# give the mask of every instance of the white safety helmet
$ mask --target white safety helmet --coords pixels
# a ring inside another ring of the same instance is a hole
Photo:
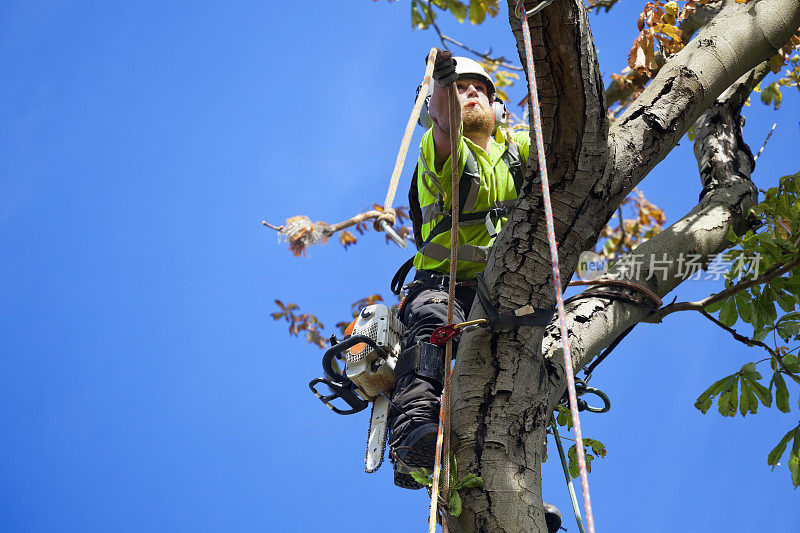
[[[491,99],[494,98],[492,105],[495,112],[495,126],[498,127],[507,122],[507,112],[505,104],[496,94],[496,89],[492,79],[481,64],[474,60],[466,57],[454,57],[456,64],[456,71],[459,79],[466,78],[478,78],[486,84],[488,92],[487,96]],[[429,87],[420,115],[418,122],[424,129],[429,129],[433,124],[429,114],[428,106],[430,98],[433,92],[433,81]],[[422,86],[418,86],[417,91],[418,92]]]
[[[488,92],[487,96],[491,97],[496,91],[493,81],[482,65],[475,60],[465,57],[455,57],[453,58],[456,62],[456,72],[458,75],[458,79],[467,78],[476,78],[480,79],[486,83]]]

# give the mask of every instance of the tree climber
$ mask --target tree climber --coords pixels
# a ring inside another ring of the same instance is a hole
[[[453,321],[463,323],[475,297],[476,275],[485,269],[488,256],[497,234],[507,222],[507,212],[515,203],[529,153],[530,137],[527,131],[514,134],[496,127],[505,122],[505,106],[497,96],[493,80],[480,64],[466,57],[452,58],[450,52],[439,51],[433,71],[434,84],[420,123],[431,123],[420,144],[419,157],[409,192],[410,210],[418,252],[398,272],[391,284],[397,293],[413,263],[417,271],[414,280],[406,286],[400,316],[405,328],[401,343],[401,353],[396,366],[393,405],[390,410],[389,433],[395,485],[413,490],[421,487],[408,472],[424,468],[431,471],[434,466],[440,402],[444,377],[444,350],[429,341],[435,328],[446,325],[450,260],[451,226],[450,212],[451,170],[450,128],[447,86],[455,82],[460,106],[456,110],[461,129],[456,157],[460,172],[460,203],[457,276]],[[555,506],[545,503],[544,508],[548,531],[552,533],[559,529],[562,517]],[[453,338],[453,354],[457,352],[458,340]]]
[[[520,132],[502,143],[495,140],[495,85],[480,63],[465,57],[451,58],[449,52],[438,52],[433,72],[434,85],[420,124],[432,123],[420,144],[418,165],[413,177],[409,197],[416,244],[419,250],[413,258],[413,265],[417,270],[414,281],[407,285],[401,316],[406,329],[402,339],[402,352],[397,363],[394,402],[401,410],[391,409],[390,440],[395,460],[395,484],[405,488],[421,488],[407,472],[422,468],[433,469],[444,368],[443,350],[430,342],[432,331],[446,323],[451,239],[450,222],[451,159],[449,110],[446,86],[456,82],[459,104],[457,121],[462,124],[457,156],[461,179],[461,220],[459,234],[456,299],[454,303],[454,321],[464,321],[475,296],[475,276],[484,269],[494,237],[508,219],[497,208],[511,207],[516,198],[515,179],[520,180],[530,141],[527,132]],[[410,260],[398,274],[404,278],[411,266]]]
[[[492,79],[480,64],[466,57],[452,58],[449,52],[440,51],[435,61],[433,90],[420,123],[431,123],[420,144],[419,157],[409,193],[410,209],[418,251],[412,259],[417,271],[414,280],[405,287],[406,294],[399,314],[405,327],[397,366],[393,402],[400,409],[390,409],[389,436],[395,472],[394,481],[397,486],[410,489],[422,488],[408,472],[425,468],[430,472],[434,465],[440,403],[444,376],[444,350],[429,342],[434,329],[446,325],[450,260],[451,226],[450,212],[451,170],[450,126],[447,86],[455,82],[460,106],[456,121],[462,125],[457,154],[460,176],[460,203],[457,278],[453,315],[454,322],[464,322],[475,297],[476,275],[485,269],[489,252],[497,234],[507,222],[507,212],[515,203],[529,153],[530,137],[527,131],[512,134],[502,129],[496,134],[497,127],[505,120],[505,107],[498,97]],[[556,531],[562,521],[555,506],[544,504],[549,531]],[[410,259],[393,279],[393,290],[398,291],[412,263]],[[457,336],[453,341],[453,354],[457,349]]]

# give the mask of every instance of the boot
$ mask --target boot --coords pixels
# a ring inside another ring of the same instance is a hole
[[[422,488],[409,473],[424,468],[431,472],[434,465],[440,403],[443,381],[443,363],[442,352],[438,346],[423,342],[404,350],[400,356],[395,370],[396,378],[393,401],[399,409],[390,408],[389,439],[395,471],[394,481],[397,486],[410,489]]]

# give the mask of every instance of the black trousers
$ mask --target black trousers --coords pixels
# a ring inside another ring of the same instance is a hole
[[[390,410],[390,442],[393,446],[397,444],[412,430],[422,424],[430,422],[438,423],[440,404],[439,400],[443,384],[417,375],[412,372],[398,378],[395,385],[393,401],[405,412],[399,411],[393,407]],[[408,295],[400,318],[406,328],[401,340],[401,349],[404,350],[421,342],[430,342],[431,335],[435,329],[447,324],[447,311],[448,291],[447,286],[437,286],[432,283],[424,283],[411,289]],[[465,321],[475,296],[474,288],[457,286],[453,311],[453,323]],[[458,336],[453,341],[453,354],[455,355],[458,344]],[[440,364],[445,364],[443,355]],[[440,353],[444,353],[443,346]]]

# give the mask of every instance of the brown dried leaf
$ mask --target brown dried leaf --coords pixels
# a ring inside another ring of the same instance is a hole
[[[374,294],[367,297],[358,300],[351,304],[351,308],[354,313],[358,313],[363,308],[376,303],[383,300],[382,296],[378,294]]]
[[[779,73],[784,64],[784,58],[783,54],[779,53],[775,55],[770,59],[770,66],[772,73]]]
[[[339,239],[341,243],[345,249],[349,246],[357,243],[357,239],[355,237],[351,232],[344,230],[339,233]]]

